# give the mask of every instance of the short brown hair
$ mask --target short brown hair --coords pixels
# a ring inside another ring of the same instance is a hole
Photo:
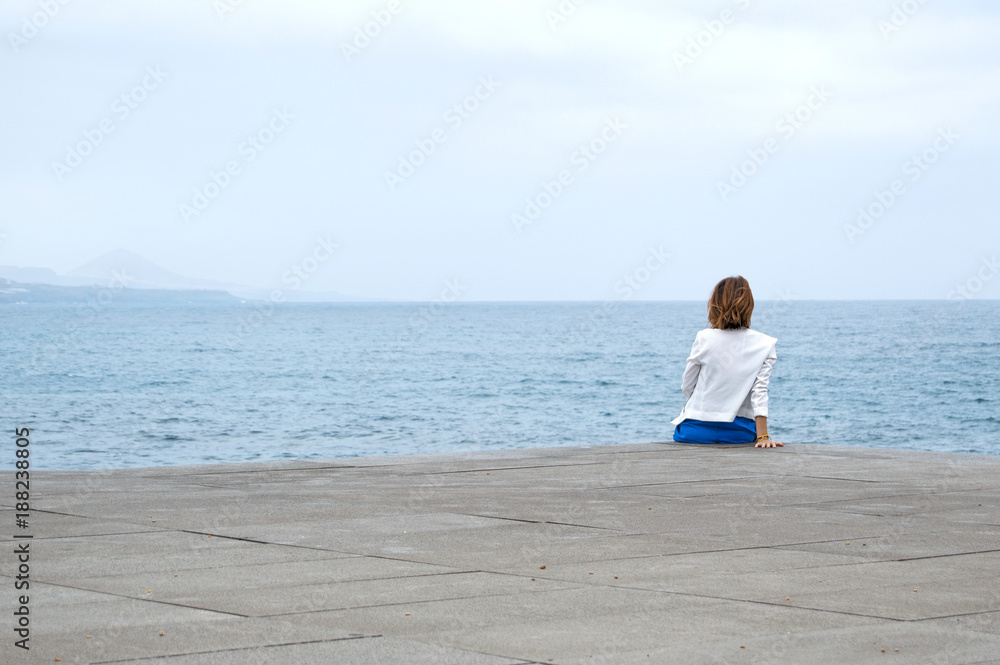
[[[741,276],[723,278],[715,287],[708,303],[708,317],[711,327],[715,329],[740,329],[749,328],[754,307],[754,300],[749,284],[745,278]]]

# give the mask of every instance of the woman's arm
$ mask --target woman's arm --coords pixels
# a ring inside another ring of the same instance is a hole
[[[685,399],[690,399],[696,385],[701,366],[698,362],[689,358],[683,375],[681,388]]]
[[[762,448],[783,447],[782,443],[773,440],[769,437],[767,425],[768,407],[768,387],[771,374],[777,356],[773,352],[765,360],[751,389],[751,400],[754,410],[757,439],[755,446]]]
[[[682,392],[686,400],[691,398],[700,373],[700,353],[703,346],[701,336],[697,336],[693,344],[691,351],[687,360],[686,367],[682,379]]]

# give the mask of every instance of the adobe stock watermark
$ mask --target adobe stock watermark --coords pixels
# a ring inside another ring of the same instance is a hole
[[[858,217],[854,223],[844,225],[843,229],[848,240],[853,244],[858,236],[863,235],[894,206],[897,201],[907,193],[907,185],[903,179],[894,179],[885,190],[876,190],[873,194],[873,200],[865,206],[857,209]],[[944,153],[948,152],[961,136],[949,127],[938,129],[936,137],[932,144],[921,152],[911,156],[902,166],[903,175],[908,176],[911,183],[917,183],[923,176],[941,157]]]
[[[979,267],[975,274],[967,279],[965,283],[957,285],[948,295],[948,300],[970,300],[980,293],[986,284],[993,280],[1000,271],[1000,262],[998,262],[996,253],[990,258],[983,258]]]
[[[224,20],[228,15],[236,11],[237,8],[243,5],[245,0],[213,0],[213,8],[217,16],[220,20]]]
[[[517,233],[522,233],[524,228],[535,223],[541,216],[576,180],[573,169],[561,170],[552,180],[542,180],[541,191],[535,195],[525,199],[525,205],[522,211],[511,214],[511,221]],[[618,117],[606,120],[604,127],[594,138],[580,145],[570,158],[570,164],[574,167],[577,174],[582,174],[608,149],[609,145],[619,140],[629,125]]]
[[[445,308],[457,302],[467,292],[467,287],[459,282],[459,278],[449,278],[444,280],[443,286],[436,297],[422,306],[408,317],[406,326],[397,336],[394,342],[385,343],[378,347],[379,354],[363,356],[364,367],[361,371],[364,380],[356,387],[358,394],[366,392],[365,387],[376,381],[378,367],[390,367],[422,338],[444,312]]]
[[[783,141],[790,141],[814,116],[829,101],[831,94],[826,85],[822,84],[811,88],[808,96],[804,102],[781,118],[775,125],[777,136],[771,135],[758,147],[747,150],[747,159],[731,168],[729,179],[717,181],[717,189],[723,202],[726,202],[749,182],[772,156],[780,151]]]
[[[691,65],[709,49],[714,46],[724,33],[727,27],[736,21],[740,14],[729,8],[722,10],[716,19],[707,20],[703,22],[704,28],[696,34],[688,37],[685,47],[681,50],[674,52],[674,61],[679,73],[683,73],[685,67]],[[751,6],[751,0],[734,0],[734,4],[739,11],[745,11]]]
[[[234,348],[267,322],[273,316],[276,304],[287,300],[288,293],[298,291],[318,271],[321,266],[331,259],[341,246],[328,235],[324,237],[318,237],[311,252],[288,268],[281,277],[284,288],[274,288],[265,300],[254,301],[254,311],[240,318],[235,333],[227,338],[227,347]]]
[[[456,302],[467,292],[467,287],[461,284],[457,278],[444,279],[443,287],[435,298],[421,307],[418,311],[409,316],[407,330],[397,338],[397,345],[396,350],[400,350],[415,343],[422,337],[444,310],[446,306]]]
[[[773,325],[775,320],[781,317],[788,312],[793,304],[797,301],[797,297],[790,292],[779,288],[776,292],[776,298],[772,301],[762,301],[763,306],[755,309],[752,318],[753,328],[758,329],[769,324]]]
[[[384,177],[389,190],[393,191],[415,173],[439,147],[449,139],[448,130],[437,127],[425,138],[417,139],[414,143],[416,149],[406,155],[399,155],[397,165],[394,171],[384,171]],[[493,76],[479,77],[477,85],[470,94],[443,113],[442,119],[452,131],[459,129],[481,107],[482,103],[489,99],[502,84],[494,80]]]
[[[560,24],[564,23],[574,16],[579,7],[587,3],[588,0],[561,0],[555,10],[546,10],[545,15],[551,29],[555,30]]]
[[[787,313],[796,300],[795,296],[779,289],[777,293],[777,301],[759,313],[755,310],[751,322],[754,329],[759,330],[768,325],[774,325],[774,321]],[[743,342],[738,339],[733,339],[726,347],[725,351],[721,355],[721,369],[728,368],[737,358],[741,357],[741,349]]]
[[[189,222],[206,210],[215,199],[232,184],[233,180],[242,173],[244,167],[252,162],[281,134],[288,128],[294,116],[285,109],[281,110],[275,109],[267,123],[254,133],[246,137],[237,147],[237,158],[228,161],[220,171],[210,170],[208,180],[201,186],[194,189],[189,203],[180,203],[177,210],[184,222]]]
[[[372,44],[373,40],[379,37],[382,33],[391,23],[394,17],[402,11],[402,5],[400,0],[389,0],[385,8],[370,12],[373,19],[354,28],[354,37],[349,41],[340,42],[341,51],[347,62],[351,63],[353,58],[359,55]]]
[[[903,28],[909,21],[913,17],[927,4],[928,0],[905,0],[901,3],[893,5],[893,10],[888,18],[882,20],[877,24],[885,42],[888,42],[891,36]]]
[[[8,33],[8,41],[15,54],[31,40],[35,38],[61,11],[62,7],[67,6],[71,0],[39,0],[38,4],[39,10],[24,18],[19,31]]]
[[[88,157],[103,143],[105,139],[117,129],[119,123],[123,121],[147,99],[152,91],[159,87],[169,75],[158,66],[145,68],[145,74],[139,83],[126,92],[117,96],[110,105],[111,115],[100,120],[95,127],[83,130],[83,138],[74,144],[67,145],[64,160],[52,162],[52,168],[58,182],[62,182],[65,177],[81,166]]]
[[[601,325],[607,322],[621,307],[623,302],[629,301],[645,287],[667,264],[672,255],[662,244],[656,247],[649,245],[647,249],[647,253],[644,259],[630,271],[623,275],[613,286],[615,299],[604,301],[587,312],[585,320],[571,327],[569,333],[583,338],[588,334],[592,334],[598,331]]]

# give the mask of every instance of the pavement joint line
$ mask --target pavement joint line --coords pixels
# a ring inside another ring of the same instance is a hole
[[[857,563],[891,563],[941,558],[979,554],[986,554],[1000,552],[999,549],[965,552],[955,552],[943,554],[929,555],[915,557],[901,558],[879,559],[871,561],[858,561]],[[794,548],[794,545],[773,545],[765,547],[777,549]],[[855,562],[851,562],[840,564],[829,564],[830,566],[849,565],[855,565]],[[865,538],[855,538],[851,540],[865,540]],[[834,540],[822,542],[840,542],[840,540]],[[885,536],[878,536],[877,538],[887,537]],[[803,543],[806,544],[814,544],[812,543]]]
[[[147,523],[143,523],[137,522],[130,518],[108,517],[97,517],[52,511],[47,511],[39,509],[31,509],[35,512],[41,512],[83,519],[104,521],[113,523],[133,525],[146,527],[147,530],[134,533],[149,533],[176,530],[170,527],[166,527],[152,526]],[[116,534],[94,534],[97,535],[118,535]],[[65,537],[63,536],[54,536],[57,537]]]
[[[902,517],[902,515],[890,514],[864,512],[848,510],[839,510],[831,508],[829,509],[817,509],[826,512],[836,514],[852,515],[874,517],[885,519],[896,517]],[[766,505],[779,505],[777,504],[763,504]]]
[[[626,587],[633,590],[653,591],[666,594],[719,600],[723,601],[765,605],[776,607],[814,612],[852,616],[880,620],[899,622],[907,622],[916,621],[913,619],[905,619],[837,610],[802,606],[793,604],[760,600],[707,595],[688,592],[681,592],[658,589],[649,589]]]
[[[985,614],[996,614],[1000,615],[1000,609],[996,609],[992,610],[986,610],[974,612],[963,613],[948,615],[916,619],[911,619],[906,621],[916,622],[927,621],[951,618],[982,615]]]
[[[183,483],[183,487],[203,487],[215,489],[232,490],[240,491],[240,489],[249,486],[249,483],[243,484],[223,485],[219,485],[203,482],[192,482]],[[248,494],[247,490],[243,489],[242,491]]]
[[[897,562],[913,561],[929,559],[943,558],[981,554],[995,553],[1000,552],[1000,549],[990,549],[967,552],[961,552],[914,557],[910,557],[891,560]]]
[[[425,565],[436,566],[455,569],[457,567],[446,564],[435,562],[420,561],[413,559],[408,559],[397,556],[391,556],[387,555],[358,552],[353,552],[335,551],[339,553],[352,555],[345,558],[368,558],[379,559],[409,563],[416,563]],[[317,549],[321,551],[334,551],[321,548],[306,548],[309,549]],[[466,572],[459,569],[449,572]],[[438,573],[427,573],[431,575]],[[482,572],[491,572],[489,571],[479,571]]]
[[[485,598],[493,598],[528,594],[553,593],[574,589],[585,588],[591,585],[580,584],[563,580],[549,580],[566,584],[562,588],[553,589],[523,590],[507,592],[482,594],[444,598],[430,599],[356,606],[349,607],[308,610],[256,616],[251,618],[276,618],[326,612],[344,612],[385,607],[422,605],[421,604]]]
[[[303,564],[317,562],[343,561],[349,559],[365,558],[365,555],[350,555],[346,556],[325,557],[310,559],[294,559],[287,561],[278,561],[259,563],[225,564],[225,570],[239,571],[239,569],[257,566],[266,566],[270,565],[277,566],[293,564]],[[189,568],[171,568],[175,573],[188,573],[209,570],[217,570],[220,566],[208,564],[199,567]],[[97,580],[109,578],[121,578],[124,574],[119,572],[105,575],[92,575],[80,579]],[[133,575],[154,574],[141,571],[127,574]],[[6,577],[0,572],[0,577]]]
[[[379,604],[346,608],[314,610],[268,615],[264,615],[258,618],[270,618],[322,612],[349,611],[382,607],[419,605],[428,603],[510,596],[525,593],[554,593],[568,590],[592,588],[598,586],[608,588],[654,593],[676,596],[692,597],[731,602],[768,605],[782,608],[824,613],[846,615],[881,620],[902,622],[911,620],[842,611],[785,604],[760,600],[724,597],[685,592],[620,585],[580,583],[546,577],[541,579],[554,582],[562,582],[569,585],[560,589],[540,589],[536,591],[526,590],[507,593],[487,594],[449,598]]]
[[[612,531],[619,533],[623,531],[620,529],[616,529],[608,527],[601,527],[597,526],[576,524],[551,521],[547,521],[544,523],[550,524],[570,526],[574,526],[582,528],[586,528],[599,530]]]
[[[326,586],[333,586],[343,584],[349,584],[357,582],[376,582],[392,580],[420,578],[421,577],[437,577],[447,575],[458,575],[479,574],[481,573],[490,574],[490,571],[476,570],[454,570],[450,571],[419,573],[408,575],[394,575],[386,577],[370,577],[330,581],[325,583],[311,582],[305,582],[294,584],[285,584],[279,585],[283,588],[295,588],[305,586],[315,587]],[[436,564],[426,564],[429,565],[438,565]]]
[[[252,650],[276,647],[295,646],[311,644],[346,641],[362,639],[382,638],[382,635],[359,635],[340,638],[334,638],[275,644],[271,644],[195,652],[185,652],[170,654],[105,661],[94,662],[90,665],[110,665],[114,663],[125,663],[143,660],[153,660],[198,655],[216,654],[220,653]]]
[[[36,535],[32,537],[34,541],[44,540],[49,541],[80,538],[92,538],[123,535],[138,535],[154,533],[163,533],[172,531],[172,529],[151,529],[153,530],[133,531],[108,533],[94,534],[65,535],[63,536],[42,536]],[[11,538],[6,539],[0,539],[0,542],[16,542]]]
[[[938,497],[961,492],[970,492],[975,490],[947,490],[945,491],[935,490],[924,492],[912,492],[905,494],[887,494],[882,496],[864,497],[859,497],[852,499],[832,499],[828,501],[809,501],[802,503],[797,503],[781,504],[789,507],[806,506],[819,506],[838,503],[843,503],[865,501],[865,502],[880,501],[887,499],[896,499],[908,496],[934,496]],[[959,510],[956,508],[943,508],[945,509],[932,511],[940,513],[952,510]]]
[[[83,519],[103,519],[101,518],[92,518],[88,516],[75,514],[52,510],[36,508],[33,508],[31,512],[38,513],[42,513],[82,518]],[[114,521],[113,519],[109,519],[109,521]]]
[[[969,552],[964,552],[897,559],[862,559],[860,558],[856,561],[837,563],[830,563],[819,566],[809,566],[794,568],[789,568],[789,570],[801,570],[813,568],[828,567],[836,567],[862,565],[869,565],[895,563],[961,556],[968,556],[978,554],[984,554],[1000,552],[1000,548],[996,550],[988,550]],[[767,546],[768,549],[781,549],[789,546]],[[862,538],[855,540],[866,540]],[[841,542],[839,541],[828,541],[831,542]]]
[[[707,554],[767,549],[782,549],[790,545],[762,545],[744,547],[678,552],[670,552],[610,558],[603,558],[562,562],[557,561],[547,565],[551,566],[568,565],[575,565],[589,563],[625,561],[661,557],[670,557],[700,554]],[[825,564],[821,566],[806,566],[788,569],[792,570],[802,570],[813,568],[840,565],[853,565],[868,562],[860,558],[855,562],[847,562],[839,564]],[[513,572],[509,570],[485,570],[482,572],[490,572],[531,578],[530,574]],[[820,544],[842,542],[841,538],[833,540],[813,541],[802,543],[797,543],[796,545]],[[640,536],[649,534],[626,534],[630,536]],[[542,576],[543,579],[556,579]],[[882,563],[891,560],[881,560]]]
[[[175,530],[169,527],[153,527],[147,523],[139,523],[127,518],[109,517],[97,517],[79,514],[50,510],[36,508],[31,511],[35,513],[43,513],[77,518],[82,519],[104,521],[114,523],[134,525],[147,527],[147,531],[133,533],[149,533]],[[48,539],[64,537],[76,537],[74,536],[51,536],[49,537],[42,537],[42,539]],[[121,535],[119,534],[83,534],[86,535]]]
[[[74,585],[36,579],[34,582],[54,586],[110,596],[127,600],[142,602],[149,602],[163,605],[167,605],[200,611],[210,612],[243,618],[255,618],[249,615],[189,605],[157,599],[149,597],[138,597],[80,587]]]
[[[534,520],[522,518],[505,517],[476,514],[470,513],[452,512],[452,514],[472,516],[493,519],[526,523],[541,524],[546,522],[539,520]]]
[[[581,561],[566,562],[566,563],[577,564],[611,561],[622,561],[638,559],[681,556],[697,554],[707,554],[768,549],[780,549],[792,545],[759,545],[742,547],[692,551],[688,552],[670,552],[613,558],[604,558]],[[833,540],[813,541],[794,544],[799,545],[820,544],[842,542],[841,538]],[[865,561],[860,559],[858,562],[848,562],[841,564],[826,564],[829,565],[852,565]],[[806,569],[825,566],[804,566],[796,569]],[[649,535],[647,534],[631,534],[635,535]],[[553,565],[563,565],[557,562]]]
[[[534,520],[523,518],[504,517],[478,514],[449,511],[451,514],[481,517],[481,518],[537,524],[549,524],[593,529],[600,530],[613,531],[618,533],[622,530],[608,527],[559,522],[546,520]]]
[[[504,573],[496,573],[484,570],[455,570],[450,571],[427,573],[421,573],[410,575],[395,575],[387,577],[378,577],[338,580],[325,583],[305,582],[298,584],[284,584],[278,585],[282,588],[333,586],[358,582],[373,582],[424,577],[436,577],[446,575],[489,574],[504,575]],[[132,596],[41,580],[37,580],[43,584],[65,587],[122,598],[137,600],[155,600],[148,597]],[[246,615],[181,604],[179,606],[223,613],[248,618],[263,618],[281,615]],[[84,578],[84,581],[120,577],[120,575],[107,575]],[[159,600],[160,603],[178,605],[169,601]],[[227,570],[241,566],[226,566]],[[483,596],[494,595],[511,595],[509,594],[486,594]],[[208,570],[207,567],[202,569],[187,569],[190,570]],[[569,584],[575,583],[555,580]],[[361,607],[378,607],[378,605]],[[358,609],[356,608],[339,608],[343,609]],[[407,604],[405,603],[390,603],[394,604]],[[295,612],[285,614],[299,614]],[[322,611],[333,611],[331,610],[318,610]]]
[[[911,496],[915,497],[926,496],[938,496],[950,494],[953,492],[946,492],[930,491],[928,492],[922,492],[899,494],[885,495],[874,497],[862,497],[842,499],[836,499],[824,501],[805,502],[794,504],[782,504],[790,507],[823,505],[849,502],[870,501],[876,502],[881,500]]]
[[[34,540],[51,540],[80,538],[84,537],[91,538],[121,535],[127,535],[159,534],[175,532],[209,536],[222,539],[243,541],[252,543],[285,547],[299,548],[344,554],[354,554],[354,553],[311,546],[257,540],[246,537],[231,536],[183,529],[164,527],[149,530],[103,534],[88,534],[64,536],[35,537]],[[137,524],[134,522],[124,522],[130,524]],[[8,542],[5,540],[0,540],[0,542]],[[12,538],[9,542],[14,542]],[[366,556],[362,554],[358,556]]]
[[[849,482],[858,482],[874,484],[881,484],[888,481],[874,480],[870,480],[851,478],[816,476],[803,475],[799,476],[788,476],[786,473],[786,477],[807,478],[842,481]]]
[[[279,543],[260,540],[248,537],[233,536],[186,529],[166,529],[163,531],[175,531],[183,533],[188,533],[196,535],[203,535],[223,539],[234,540],[253,543],[267,545],[298,548],[347,554],[353,554],[355,553],[314,546],[285,543]]]

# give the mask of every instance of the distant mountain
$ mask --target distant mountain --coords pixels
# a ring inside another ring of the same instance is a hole
[[[186,277],[163,268],[135,253],[125,249],[116,249],[89,262],[62,276],[47,268],[0,266],[0,290],[4,289],[3,280],[9,280],[18,284],[5,287],[17,289],[30,285],[44,285],[64,287],[119,287],[123,285],[130,290],[179,290],[183,293],[194,291],[212,291],[223,292],[235,298],[245,300],[266,300],[271,298],[274,288],[256,288],[211,280]],[[332,292],[319,292],[300,290],[282,289],[283,300],[287,302],[364,302],[370,300]],[[37,289],[33,291],[41,299],[45,292],[55,297],[56,292]],[[13,302],[8,296],[0,294],[0,302]]]
[[[95,280],[105,284],[120,275],[118,279],[126,281],[127,287],[149,289],[220,289],[225,290],[245,288],[238,285],[208,280],[185,277],[158,266],[136,253],[123,249],[115,249],[70,272],[69,277]]]

